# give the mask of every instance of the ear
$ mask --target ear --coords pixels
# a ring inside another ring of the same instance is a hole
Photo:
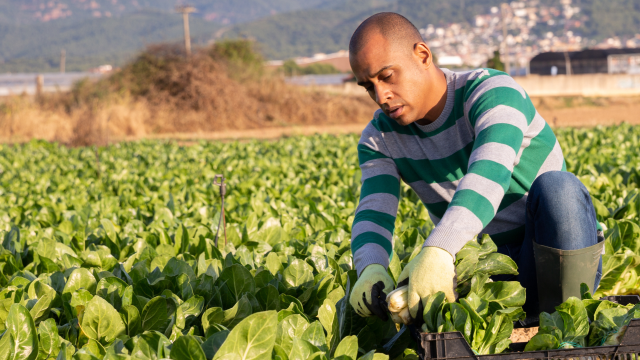
[[[414,55],[420,63],[424,69],[429,69],[433,64],[433,59],[431,51],[429,47],[423,42],[419,42],[414,45]]]

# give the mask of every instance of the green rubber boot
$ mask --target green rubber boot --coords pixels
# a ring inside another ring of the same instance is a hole
[[[581,282],[587,284],[590,288],[594,285],[600,258],[603,252],[604,242],[600,242],[589,247],[577,250],[562,250],[540,245],[534,241],[533,246],[536,268],[539,304],[539,312],[553,313],[556,307],[572,296],[581,298],[580,287]]]

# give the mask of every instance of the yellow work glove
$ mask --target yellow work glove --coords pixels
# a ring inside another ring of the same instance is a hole
[[[381,265],[377,264],[370,264],[363,270],[354,286],[350,296],[350,304],[361,317],[377,316],[385,322],[388,318],[386,299],[386,295],[394,289],[394,282],[388,274],[386,269]]]
[[[446,297],[449,302],[455,302],[457,293],[455,291],[456,283],[454,259],[447,251],[437,247],[424,247],[418,255],[405,266],[398,279],[398,286],[406,285],[408,280],[408,306],[410,315],[414,320],[423,315],[418,313],[422,310],[424,305],[430,295],[440,291],[444,292]]]

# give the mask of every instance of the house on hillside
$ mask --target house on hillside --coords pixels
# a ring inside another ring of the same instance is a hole
[[[327,64],[331,65],[341,72],[350,72],[351,70],[349,59],[349,54],[347,50],[341,50],[337,52],[329,54],[320,53],[316,54],[312,57],[300,57],[293,59],[297,64],[302,67],[308,66],[314,64]],[[266,62],[266,67],[273,69],[280,67],[284,64],[284,60],[272,60]]]
[[[579,51],[561,52],[552,52],[540,53],[531,59],[529,65],[529,74],[545,75],[586,74],[602,73],[617,74],[640,74],[640,48],[624,48],[622,49],[596,49]]]

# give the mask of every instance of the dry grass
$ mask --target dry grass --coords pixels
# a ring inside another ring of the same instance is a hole
[[[95,83],[78,83],[70,93],[45,95],[38,99],[25,96],[8,97],[0,102],[0,142],[26,141],[33,138],[59,142],[74,146],[105,143],[110,138],[141,138],[151,135],[174,133],[208,133],[228,130],[255,129],[294,125],[319,125],[365,123],[371,118],[376,105],[369,99],[356,96],[335,96],[317,91],[309,91],[287,85],[278,77],[262,74],[252,66],[230,61],[215,51],[202,51],[187,59],[173,47],[156,47],[145,52],[134,62],[108,78]]]
[[[190,134],[200,138],[216,138],[224,132],[236,137],[243,131],[279,134],[282,127],[299,126],[312,128],[325,127],[358,129],[370,120],[377,106],[359,89],[350,93],[331,93],[324,89],[303,88],[286,85],[279,77],[264,73],[263,62],[244,42],[235,42],[200,51],[187,59],[178,48],[167,46],[156,46],[143,53],[133,62],[111,76],[96,83],[80,82],[69,93],[47,94],[40,98],[17,96],[0,99],[0,142],[20,142],[32,139],[43,139],[75,146],[105,143],[115,139],[163,138],[172,134]],[[640,124],[640,98],[610,98],[547,97],[532,99],[537,109],[552,126],[594,126],[598,124],[611,125],[623,122]]]
[[[612,126],[620,124],[624,122],[634,125],[640,124],[640,97],[633,97],[630,96],[626,97],[542,97],[532,98],[533,103],[536,108],[549,124],[555,127],[590,127],[598,125]]]
[[[534,97],[533,96],[532,101],[537,110],[552,110],[578,108],[600,108],[626,106],[632,106],[640,103],[640,97],[635,96],[615,97]]]

